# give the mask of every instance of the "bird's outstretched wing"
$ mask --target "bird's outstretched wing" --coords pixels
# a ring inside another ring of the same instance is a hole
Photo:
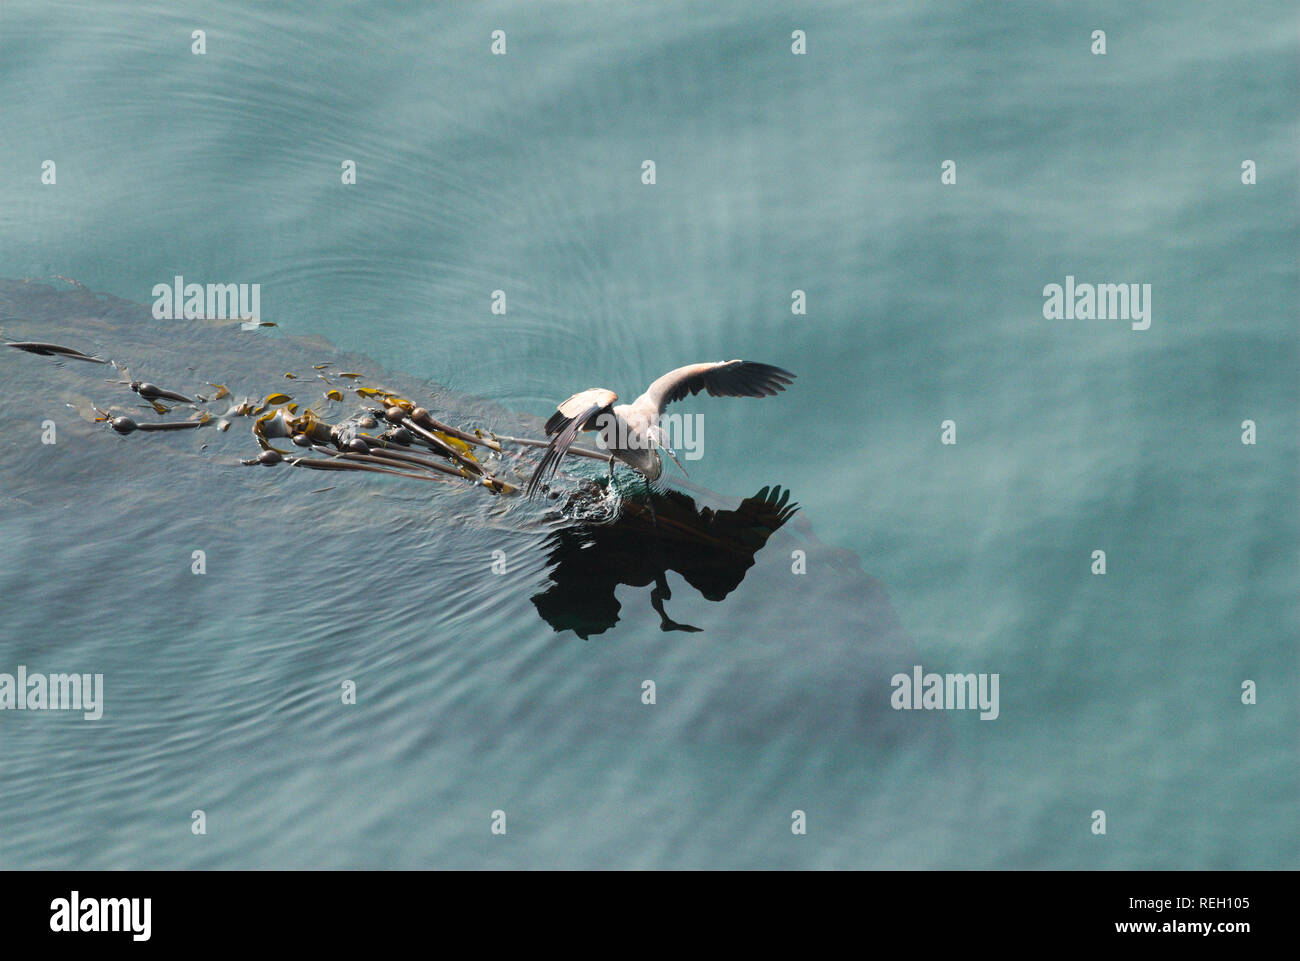
[[[546,435],[554,437],[526,485],[526,496],[531,499],[542,482],[556,472],[562,459],[574,442],[579,431],[596,429],[601,415],[608,413],[618,397],[613,391],[601,388],[591,388],[573,396],[560,404],[545,426]]]
[[[704,390],[713,396],[758,397],[775,395],[792,382],[795,375],[781,368],[761,363],[734,359],[726,362],[701,363],[681,367],[667,373],[655,380],[635,402],[633,406],[651,408],[657,413],[662,413],[667,404]]]

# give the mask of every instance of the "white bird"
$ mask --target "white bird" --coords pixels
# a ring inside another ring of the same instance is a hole
[[[668,446],[658,420],[669,403],[704,390],[713,396],[758,397],[775,395],[791,383],[796,375],[771,365],[735,359],[728,361],[696,364],[680,367],[657,378],[633,403],[613,406],[619,395],[605,388],[589,388],[563,401],[544,426],[547,436],[555,435],[525,489],[530,499],[544,480],[553,475],[580,431],[600,431],[603,446],[611,455],[653,481],[662,474],[662,462],[655,448]]]

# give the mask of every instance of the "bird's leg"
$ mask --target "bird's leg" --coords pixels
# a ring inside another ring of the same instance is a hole
[[[657,571],[655,577],[655,586],[651,592],[651,602],[654,609],[661,617],[661,630],[666,632],[670,631],[701,632],[702,628],[676,622],[669,617],[664,608],[663,602],[671,598],[671,593],[664,571]]]
[[[612,483],[614,476],[614,454],[611,452],[608,459],[608,473],[609,479]]]

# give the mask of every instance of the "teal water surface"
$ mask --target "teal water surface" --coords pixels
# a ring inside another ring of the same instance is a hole
[[[551,625],[533,600],[553,579],[558,519],[545,508],[464,490],[241,467],[247,433],[115,436],[67,407],[134,401],[102,368],[11,351],[0,356],[0,668],[104,673],[104,719],[0,711],[0,867],[1295,867],[1300,854],[1300,693],[1297,689],[1300,412],[1297,17],[1293,4],[663,3],[110,4],[7,0],[0,13],[0,323],[6,339],[66,342],[182,391],[213,381],[262,395],[321,362],[365,372],[463,422],[534,434],[557,400],[596,384],[632,398],[659,372],[697,360],[747,357],[798,373],[789,392],[760,402],[702,398],[704,458],[687,462],[693,499],[722,511],[775,484],[801,505],[722,600],[710,599],[674,569],[667,612],[700,632],[663,631],[646,583],[619,585],[617,622],[586,639]],[[1000,675],[1000,716],[891,709],[891,676],[924,669]],[[263,330],[151,318],[155,284],[260,283]],[[1043,290],[1067,280],[1151,285],[1151,322],[1045,318]],[[357,682],[357,705],[340,704],[342,681]],[[58,443],[39,443],[44,419],[58,423]]]

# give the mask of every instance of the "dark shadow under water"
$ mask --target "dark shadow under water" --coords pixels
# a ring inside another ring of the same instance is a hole
[[[639,498],[625,500],[616,520],[605,522],[580,522],[560,527],[548,537],[546,547],[551,587],[531,599],[541,615],[556,631],[569,630],[584,638],[610,630],[618,621],[621,606],[615,595],[616,586],[653,586],[649,599],[664,631],[699,632],[700,627],[673,621],[663,606],[672,596],[666,575],[673,570],[706,599],[719,603],[738,587],[768,539],[792,517],[798,506],[789,502],[789,491],[765,487],[732,510],[696,506],[696,501],[678,490],[649,490]]]

